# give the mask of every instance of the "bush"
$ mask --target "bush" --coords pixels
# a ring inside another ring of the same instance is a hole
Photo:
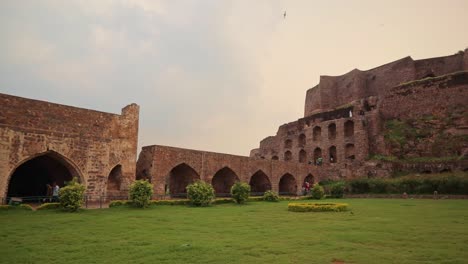
[[[231,196],[237,204],[241,204],[246,202],[249,198],[250,193],[251,189],[250,185],[246,183],[236,182],[231,188]]]
[[[324,191],[323,187],[318,184],[315,184],[311,190],[311,198],[314,199],[322,199],[324,196]]]
[[[59,203],[45,203],[36,208],[36,210],[44,210],[53,209],[57,209],[61,208],[61,204]]]
[[[345,188],[345,183],[343,182],[339,182],[332,184],[330,187],[330,193],[332,197],[337,198],[342,198],[344,194]]]
[[[60,189],[59,194],[59,200],[62,207],[63,208],[68,211],[74,212],[78,210],[81,206],[83,202],[83,199],[85,190],[85,186],[77,182],[76,178],[73,179],[73,180],[68,183],[68,185]]]
[[[8,210],[12,209],[10,205],[0,205],[0,211]]]
[[[197,181],[187,186],[187,195],[191,205],[194,206],[199,206],[203,207],[208,206],[211,204],[215,197],[215,194],[214,189],[210,184],[200,180]]]
[[[342,211],[346,211],[348,207],[348,204],[344,203],[289,203],[288,205],[288,209],[289,211],[298,212],[316,212],[333,211],[337,212]]]
[[[265,201],[274,202],[279,202],[279,195],[277,193],[270,190],[269,190],[265,192],[263,196],[263,200]]]
[[[226,204],[235,202],[232,200],[234,199],[228,198],[217,198],[219,199],[215,199],[213,202],[213,204]]]
[[[153,187],[151,183],[150,183],[146,180],[136,180],[130,185],[129,192],[129,199],[132,205],[141,208],[145,208],[149,205],[153,192]]]
[[[31,211],[34,209],[29,205],[27,204],[21,204],[19,205],[0,205],[0,211],[3,210],[20,209]]]

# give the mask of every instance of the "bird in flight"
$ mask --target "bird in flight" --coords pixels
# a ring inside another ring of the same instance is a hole
[[[285,20],[286,14],[286,10],[283,15],[283,16]]]

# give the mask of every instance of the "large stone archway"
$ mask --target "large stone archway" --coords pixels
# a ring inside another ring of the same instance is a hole
[[[250,179],[249,185],[251,186],[251,191],[252,195],[262,195],[266,191],[271,190],[271,183],[268,177],[263,171],[259,170],[253,175]]]
[[[279,182],[279,194],[282,195],[296,195],[297,193],[297,184],[296,180],[292,174],[286,173],[286,174],[282,176]]]
[[[11,173],[9,178],[9,182],[7,190],[7,197],[47,196],[47,185],[53,185],[54,183],[61,187],[65,186],[66,183],[75,177],[82,183],[82,177],[78,170],[68,159],[56,152],[49,151],[44,153],[36,155],[21,162]]]
[[[234,171],[227,167],[225,167],[216,172],[212,179],[212,185],[215,191],[216,196],[230,196],[230,191],[235,182],[239,181],[239,178]]]
[[[193,168],[186,164],[182,163],[173,168],[170,172],[169,175],[168,183],[166,183],[166,192],[168,187],[171,197],[186,197],[187,192],[186,187],[190,184],[200,179],[199,175]]]

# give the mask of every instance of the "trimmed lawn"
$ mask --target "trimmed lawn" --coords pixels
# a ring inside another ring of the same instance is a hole
[[[287,211],[287,202],[272,203],[264,202],[252,202],[243,206],[231,204],[217,205],[207,208],[194,208],[182,206],[160,206],[147,209],[121,208],[86,210],[76,213],[66,213],[59,211],[22,211],[18,210],[0,211],[0,263],[197,263],[332,263],[339,260],[349,263],[468,263],[468,200],[339,199],[330,201],[349,203],[352,212],[295,213]]]

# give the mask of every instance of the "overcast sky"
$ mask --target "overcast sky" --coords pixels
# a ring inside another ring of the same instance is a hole
[[[302,118],[306,90],[316,85],[320,75],[341,75],[355,68],[366,70],[410,55],[415,59],[449,55],[468,47],[468,0],[431,1],[407,0],[375,1],[251,0],[188,0],[52,1],[0,0],[0,92],[25,97],[115,113],[129,103],[140,104],[139,146],[157,144],[244,155],[258,146],[260,140],[276,133],[278,126]]]

